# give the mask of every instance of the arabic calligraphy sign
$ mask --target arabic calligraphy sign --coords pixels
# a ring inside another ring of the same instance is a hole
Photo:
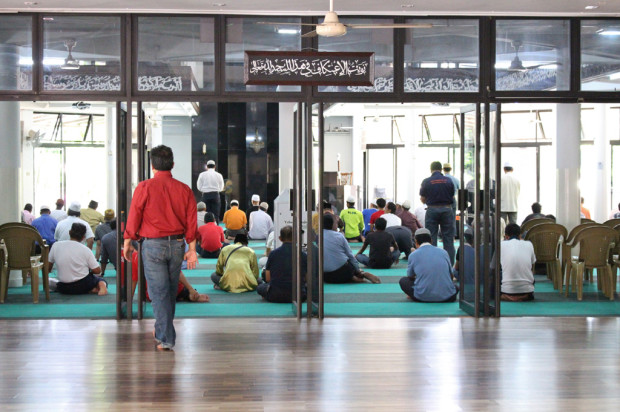
[[[374,78],[374,53],[370,52],[310,52],[288,51],[245,51],[244,78],[245,84],[254,85],[276,84],[281,85],[331,85],[354,86],[372,86]]]

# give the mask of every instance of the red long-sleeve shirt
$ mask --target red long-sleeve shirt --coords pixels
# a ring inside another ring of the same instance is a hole
[[[197,221],[197,208],[192,190],[185,184],[173,178],[170,171],[158,171],[153,178],[139,183],[134,192],[124,236],[125,239],[156,238],[179,234],[185,234],[186,243],[190,243],[196,239]]]

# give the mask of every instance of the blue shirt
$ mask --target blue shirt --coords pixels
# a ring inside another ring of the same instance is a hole
[[[435,171],[431,176],[423,180],[420,191],[420,196],[426,197],[426,204],[429,206],[444,205],[452,205],[454,201],[455,187],[450,178],[445,176],[440,171]]]
[[[270,279],[269,283],[271,288],[291,292],[293,283],[292,282],[293,271],[292,262],[292,242],[283,242],[282,246],[278,247],[269,254],[265,269],[270,271]],[[302,251],[301,258],[301,264],[302,274],[305,274],[307,266],[307,254]]]
[[[429,244],[424,244],[415,251],[409,255],[408,262],[407,277],[415,277],[414,288],[414,297],[419,300],[425,302],[442,302],[452,297],[456,293],[456,289],[452,281],[452,269],[448,253],[444,250],[433,246]]]
[[[38,218],[33,220],[32,225],[37,229],[41,236],[46,242],[48,246],[51,246],[55,241],[54,235],[57,224],[56,220],[48,214],[43,214]]]
[[[365,227],[364,231],[364,235],[370,231],[370,219],[373,213],[377,212],[378,210],[374,208],[370,208],[368,209],[364,209],[362,212],[364,220]]]
[[[102,248],[100,260],[101,264],[106,264],[110,261],[116,270],[117,248],[117,233],[115,229],[109,233],[103,236],[101,240],[102,244]]]
[[[356,269],[359,268],[358,263],[353,254],[347,241],[342,233],[331,230],[324,229],[323,234],[324,248],[323,246],[324,260],[323,264],[325,272],[332,272],[342,267],[347,261],[351,262]]]

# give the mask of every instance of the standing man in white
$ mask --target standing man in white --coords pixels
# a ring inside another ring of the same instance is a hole
[[[207,163],[207,170],[200,174],[197,181],[197,189],[202,192],[202,202],[205,203],[207,211],[213,213],[218,223],[219,223],[220,209],[221,205],[220,200],[220,194],[224,189],[224,183],[223,176],[215,170],[215,161],[209,160]]]
[[[511,162],[505,162],[504,169],[505,174],[502,176],[501,183],[501,216],[507,224],[511,223],[517,224],[518,199],[520,192],[520,183],[517,178],[513,174],[513,168]]]

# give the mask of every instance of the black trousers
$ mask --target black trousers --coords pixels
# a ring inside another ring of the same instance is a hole
[[[107,286],[107,281],[100,277],[98,277],[91,273],[81,279],[70,283],[57,282],[57,292],[70,295],[86,294],[90,293],[91,290],[97,286],[100,281],[104,281]]]
[[[333,283],[337,284],[346,283],[350,283],[357,272],[357,270],[348,260],[343,266],[336,270],[331,272],[324,272],[324,283]]]
[[[213,213],[218,224],[220,220],[220,211],[221,205],[219,192],[209,192],[204,194],[203,192],[201,200],[205,203],[207,211]]]

